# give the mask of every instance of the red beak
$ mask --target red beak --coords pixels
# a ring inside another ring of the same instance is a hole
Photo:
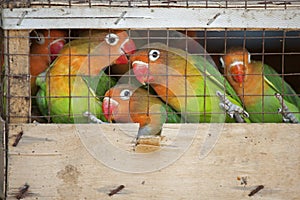
[[[121,47],[123,51],[127,54],[133,54],[135,52],[136,48],[134,41],[130,39],[128,39]]]
[[[106,119],[111,122],[113,119],[113,114],[116,114],[118,110],[118,102],[117,102],[111,98],[109,97],[105,97],[103,100],[102,107],[103,113]]]
[[[142,84],[145,85],[145,83],[153,82],[154,81],[154,77],[150,74],[148,66],[148,64],[140,61],[134,61],[132,64],[133,71],[135,75],[137,80]]]
[[[122,44],[120,48],[121,48],[121,50],[125,53],[123,54],[116,60],[116,64],[127,64],[129,60],[128,60],[127,56],[134,53],[136,49],[135,42],[134,44],[133,40],[129,39],[127,40]]]
[[[234,80],[239,83],[241,84],[244,81],[245,77],[245,66],[241,64],[236,64],[238,65],[234,65],[230,67],[230,73]]]
[[[50,54],[51,62],[56,58],[61,50],[65,44],[67,42],[62,38],[58,38],[60,39],[57,39],[50,43]]]

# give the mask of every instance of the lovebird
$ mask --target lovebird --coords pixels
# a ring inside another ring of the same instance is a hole
[[[162,129],[163,123],[179,123],[182,119],[156,95],[150,94],[148,90],[141,87],[137,87],[133,85],[127,84],[118,84],[109,90],[108,90],[105,95],[102,106],[104,115],[108,121],[113,121],[119,123],[139,123],[140,126],[137,137],[151,135],[158,135]]]
[[[130,56],[130,61],[136,78],[143,84],[148,83],[160,97],[164,101],[180,114],[186,122],[196,123],[201,122],[235,122],[232,118],[226,115],[224,111],[221,107],[226,107],[224,102],[215,94],[223,93],[230,102],[230,106],[226,110],[227,113],[236,112],[242,110],[240,101],[233,89],[211,62],[203,56],[189,54],[185,51],[176,48],[172,48],[160,43],[153,43],[146,47],[136,51],[136,53]]]
[[[30,61],[31,86],[31,95],[33,96],[36,94],[37,90],[36,82],[36,78],[39,74],[43,72],[49,67],[51,62],[57,57],[57,55],[66,43],[67,32],[64,30],[35,30],[31,32],[31,37],[30,53],[29,57]]]
[[[41,87],[41,91],[38,92],[41,99],[36,101],[46,102],[47,107],[42,104],[38,104],[41,112],[45,114],[45,106],[48,110],[47,116],[50,115],[53,122],[58,123],[78,123],[89,121],[82,113],[88,112],[105,121],[105,119],[102,113],[102,107],[101,96],[103,96],[106,90],[114,85],[110,78],[103,72],[106,67],[112,64],[118,63],[123,64],[128,63],[127,54],[132,53],[135,49],[135,43],[130,39],[125,31],[118,31],[114,32],[103,32],[102,37],[97,40],[80,39],[71,41],[61,50],[59,55],[52,64],[46,74],[42,77],[37,82]],[[97,79],[102,82],[100,90],[98,82],[92,79]]]
[[[251,55],[247,49],[240,47],[234,47],[227,50],[225,55],[220,58],[220,60],[224,69],[224,73],[227,79],[234,89],[242,101],[246,109],[249,113],[250,117],[249,117],[252,122],[264,122],[269,123],[276,122],[276,123],[285,121],[296,122],[300,120],[300,99],[290,85],[282,79],[276,71],[270,66],[259,61],[251,60]],[[283,102],[280,102],[274,94],[279,95],[283,98]]]
[[[75,37],[82,38],[82,39],[97,40],[102,37],[103,37],[103,30],[93,29],[89,29],[91,30],[80,30],[77,32],[75,32]],[[130,69],[129,63],[123,64],[117,63],[119,64],[114,64],[110,66],[109,65],[109,69],[107,69],[107,74],[112,75],[115,77],[119,77],[128,72]],[[136,46],[136,41],[135,44]]]

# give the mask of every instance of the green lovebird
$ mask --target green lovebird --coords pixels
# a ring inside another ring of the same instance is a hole
[[[136,53],[130,56],[130,60],[136,78],[143,84],[148,83],[163,100],[175,110],[180,113],[185,121],[194,123],[203,122],[235,122],[232,118],[225,114],[225,112],[220,105],[221,103],[225,108],[227,104],[223,101],[215,94],[220,93],[225,95],[224,97],[231,102],[226,109],[228,113],[242,111],[240,107],[241,103],[238,97],[231,86],[214,66],[205,56],[193,55],[176,48],[172,48],[160,43],[154,43],[136,51]]]
[[[255,61],[251,60],[251,56],[247,49],[240,47],[234,47],[229,49],[224,56],[220,58],[220,60],[224,68],[224,73],[227,79],[238,94],[250,116],[250,120],[253,122],[264,122],[268,123],[285,121],[290,122],[299,122],[300,118],[300,99],[290,85],[283,80],[281,76],[271,67],[259,61]],[[280,102],[274,94],[282,96],[283,102]],[[281,110],[281,115],[278,111]]]
[[[106,90],[113,86],[115,82],[103,72],[106,67],[112,64],[124,64],[128,63],[127,55],[136,49],[133,41],[129,39],[126,31],[116,31],[114,32],[103,32],[101,38],[99,34],[97,39],[90,40],[84,39],[73,40],[64,46],[59,55],[52,64],[46,74],[38,79],[37,83],[41,88],[38,94],[37,102],[42,114],[50,116],[52,121],[56,123],[77,123],[88,122],[88,118],[82,114],[88,112],[105,121],[105,119],[102,113],[102,104],[101,99],[98,95],[103,96]]]
[[[139,123],[140,127],[138,133],[138,137],[148,135],[155,135],[159,134],[161,130],[164,123],[179,123],[182,119],[156,95],[150,94],[148,90],[143,88],[132,85],[126,84],[118,84],[109,90],[108,90],[105,95],[102,106],[103,106],[103,111],[105,116],[108,121],[113,121],[119,123]]]

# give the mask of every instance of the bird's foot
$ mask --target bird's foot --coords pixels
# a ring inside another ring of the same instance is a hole
[[[293,113],[291,113],[288,107],[284,102],[282,97],[281,94],[277,93],[275,93],[275,97],[277,98],[280,103],[282,107],[280,108],[278,108],[278,114],[279,112],[282,116],[283,120],[283,122],[288,123],[300,123],[297,119]]]
[[[239,123],[243,123],[246,121],[242,118],[249,118],[249,114],[241,107],[231,102],[224,94],[219,91],[217,91],[216,94],[220,99],[221,103],[219,104],[222,109],[232,118],[233,118]]]
[[[86,117],[92,122],[100,124],[107,124],[107,122],[104,122],[96,117],[96,116],[91,113],[87,111],[83,113],[83,116]]]

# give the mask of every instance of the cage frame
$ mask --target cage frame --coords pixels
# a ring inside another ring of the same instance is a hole
[[[195,149],[187,153],[183,159],[191,161],[195,166],[189,166],[182,161],[172,167],[171,171],[164,169],[153,174],[135,175],[132,182],[132,175],[109,170],[91,158],[83,159],[91,163],[95,163],[96,167],[92,168],[88,165],[79,165],[77,158],[64,160],[64,156],[69,157],[75,156],[74,152],[82,152],[87,155],[82,146],[76,147],[62,148],[67,144],[79,144],[78,136],[74,132],[74,125],[28,124],[31,114],[31,104],[28,98],[30,91],[29,62],[28,57],[19,55],[29,55],[29,47],[28,35],[32,29],[68,28],[97,29],[181,29],[195,30],[200,29],[220,30],[227,29],[253,29],[276,30],[280,29],[291,30],[300,30],[300,18],[299,9],[290,8],[286,9],[238,8],[212,8],[152,7],[148,8],[142,7],[67,7],[40,8],[5,8],[1,10],[1,26],[4,31],[6,64],[10,66],[8,88],[10,88],[9,95],[16,96],[17,100],[9,103],[10,112],[15,113],[22,111],[26,117],[22,118],[8,114],[5,131],[2,121],[1,132],[6,132],[7,138],[3,138],[4,144],[3,152],[7,150],[6,180],[2,181],[2,187],[8,199],[13,199],[18,190],[32,175],[39,176],[38,181],[45,177],[50,176],[56,181],[56,185],[39,185],[35,183],[29,182],[33,186],[30,190],[33,194],[33,199],[44,194],[51,196],[43,196],[49,199],[53,197],[51,193],[57,198],[69,198],[73,190],[73,194],[83,198],[93,197],[87,193],[78,194],[76,190],[87,189],[87,185],[98,192],[97,197],[110,198],[105,193],[119,184],[125,184],[129,192],[124,192],[125,196],[119,198],[141,198],[148,194],[154,199],[163,199],[174,193],[174,188],[178,187],[170,177],[183,168],[189,168],[191,173],[183,172],[179,173],[179,177],[200,185],[199,189],[206,189],[204,182],[209,182],[209,186],[217,191],[216,197],[231,199],[233,197],[245,198],[259,184],[264,184],[266,188],[259,197],[263,198],[263,195],[276,197],[276,192],[280,193],[279,197],[285,197],[297,198],[292,192],[299,191],[299,172],[295,163],[299,163],[300,157],[295,155],[288,157],[291,145],[295,152],[300,141],[298,125],[282,124],[275,125],[269,124],[234,125],[234,132],[230,131],[232,127],[225,125],[223,136],[220,142],[221,146],[212,152],[212,156],[207,160],[197,160],[197,153]],[[53,170],[46,166],[35,173],[26,168],[19,168],[24,162],[33,161],[35,167],[42,166],[44,157],[49,157],[48,163],[55,162],[59,165]],[[233,168],[238,176],[247,176],[251,178],[248,186],[242,185],[227,169],[228,175],[221,175],[221,169],[229,165],[233,160]],[[90,167],[95,174],[99,169],[107,173],[107,180],[99,181],[92,181],[93,177],[88,171]],[[82,177],[73,182],[68,182],[68,169],[73,174],[81,173],[89,179],[86,183]],[[293,176],[286,178],[281,193],[277,182],[282,177],[277,173],[284,172],[286,166],[290,168],[283,174]],[[205,163],[204,171],[212,173],[201,181],[194,177],[192,172],[206,175],[199,169]],[[147,186],[148,182],[157,184],[159,182],[151,180],[153,176],[163,183],[160,191]],[[22,129],[26,134],[18,147],[11,146]],[[199,125],[194,125],[198,132],[194,148],[203,141],[204,135],[199,132]],[[182,196],[186,192],[193,192],[197,185],[192,188],[190,183],[180,189]],[[232,155],[227,155],[221,151],[233,144],[238,148],[243,148],[242,152],[233,148],[229,148]],[[274,178],[262,176],[268,172],[268,169],[262,166],[273,167]],[[66,131],[66,136],[59,136],[51,134],[53,130],[58,131],[62,130]],[[262,130],[263,134],[257,137],[252,130],[253,127]],[[165,133],[170,134],[177,125],[165,127]],[[209,170],[209,164],[218,164],[215,168],[217,174]],[[142,188],[146,184],[145,192],[134,193],[137,188]],[[202,193],[197,192],[196,194],[187,193],[185,197],[191,198]],[[276,162],[272,159],[273,153],[279,153],[282,157],[276,157]],[[213,192],[205,192],[204,196],[208,198],[212,197]],[[203,124],[202,130],[209,130],[209,124]],[[45,135],[39,136],[38,130],[46,130]],[[186,20],[182,22],[179,12],[186,16]],[[113,132],[112,127],[106,126],[108,134]],[[272,149],[272,145],[285,148],[279,150]],[[257,167],[250,162],[262,162]],[[229,192],[223,192],[222,187],[227,188]],[[53,152],[48,149],[57,145]],[[249,155],[247,160],[244,154],[245,152]],[[281,166],[275,165],[277,163],[285,163]],[[95,185],[104,183],[105,187]],[[167,26],[158,25],[158,21]],[[92,127],[97,130],[98,124]],[[247,134],[240,136],[240,132]],[[123,182],[119,182],[118,175]],[[284,138],[281,133],[285,132]],[[44,188],[49,187],[50,191]],[[265,20],[261,24],[261,19]],[[60,161],[55,161],[56,157]]]
[[[84,7],[72,8],[30,8],[6,9],[2,9],[2,28],[11,30],[36,29],[50,29],[54,27],[58,29],[63,28],[86,28],[95,29],[99,28],[108,29],[133,29],[137,28],[142,29],[160,29],[164,28],[175,29],[221,28],[231,28],[276,29],[280,28],[291,29],[298,29],[300,22],[300,18],[298,14],[298,9],[291,8],[289,9],[247,9],[207,8],[194,8],[190,9],[184,8],[142,8],[104,7],[94,8]],[[183,15],[186,20],[181,20]],[[180,15],[177,13],[183,13]]]

